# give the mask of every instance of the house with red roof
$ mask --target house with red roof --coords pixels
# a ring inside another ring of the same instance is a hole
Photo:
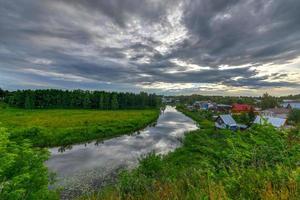
[[[254,107],[250,105],[246,104],[236,104],[238,103],[232,105],[232,110],[231,108],[232,113],[247,113],[251,111],[255,111]]]

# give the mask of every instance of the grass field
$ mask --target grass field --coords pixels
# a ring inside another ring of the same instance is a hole
[[[163,157],[152,154],[141,160],[138,168],[121,173],[118,182],[109,186],[95,194],[82,197],[81,199],[91,200],[102,199],[148,200],[157,199],[189,199],[193,200],[204,199],[263,199],[267,200],[272,199],[300,199],[300,169],[299,165],[300,153],[300,130],[293,130],[289,132],[284,132],[268,126],[254,126],[249,130],[242,132],[235,132],[227,130],[215,130],[213,122],[209,120],[209,116],[207,112],[190,112],[181,108],[182,112],[196,121],[200,124],[200,129],[186,134],[185,138],[183,142],[183,146]]]
[[[96,139],[100,140],[109,138],[132,132],[142,128],[155,121],[159,114],[159,110],[130,110],[110,111],[88,110],[68,110],[64,109],[42,110],[29,110],[9,108],[0,109],[0,120],[1,126],[6,127],[12,133],[11,138],[15,140],[26,138],[31,140],[35,146],[51,146],[66,145]]]

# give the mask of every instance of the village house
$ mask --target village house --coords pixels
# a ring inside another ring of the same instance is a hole
[[[162,103],[169,104],[167,103],[172,103],[174,101],[173,98],[171,98],[163,97],[162,99]]]
[[[233,119],[231,115],[220,115],[216,118],[215,123],[215,127],[220,129],[224,129],[237,130],[237,124],[235,120]]]
[[[265,117],[275,117],[280,118],[287,119],[289,114],[291,110],[292,109],[286,108],[272,108],[270,109],[264,110],[260,112],[260,116],[261,115]]]
[[[232,107],[231,112],[234,113],[238,114],[241,113],[248,113],[255,110],[253,106],[246,104],[236,104],[238,103],[232,105]]]
[[[225,115],[220,115],[216,118],[215,123],[215,127],[221,129],[228,129],[234,131],[240,130],[244,130],[248,127],[245,125],[236,123],[236,122],[231,115],[227,114]]]
[[[231,105],[222,104],[218,104],[215,106],[215,110],[219,112],[223,112],[228,113],[231,111],[232,107]]]
[[[286,108],[293,109],[300,109],[300,102],[291,102],[293,103],[289,103]]]
[[[270,124],[275,127],[277,128],[281,128],[285,126],[286,126],[287,120],[286,118],[282,118],[269,116],[256,116],[255,121],[254,119],[254,124],[259,124],[261,125],[266,124]]]
[[[214,104],[209,101],[195,101],[193,105],[195,109],[206,110],[214,108]]]
[[[284,108],[293,109],[300,109],[300,101],[294,100],[283,100],[283,103],[280,105]]]

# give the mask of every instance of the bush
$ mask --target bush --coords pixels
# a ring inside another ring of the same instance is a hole
[[[54,191],[49,191],[48,188],[49,177],[47,169],[44,164],[48,157],[48,151],[41,149],[33,149],[29,143],[25,141],[18,143],[10,141],[8,136],[9,136],[5,129],[1,128],[0,131],[0,199],[11,200],[29,200],[52,199],[58,199],[57,195]]]
[[[295,123],[295,124],[299,124],[300,122],[300,109],[293,109],[290,113],[288,117],[289,121],[291,121]]]

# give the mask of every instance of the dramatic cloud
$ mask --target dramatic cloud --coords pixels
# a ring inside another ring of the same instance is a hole
[[[258,95],[265,91],[278,95],[290,93],[300,93],[300,0],[294,0],[131,0],[41,0],[0,0],[0,87],[8,89],[41,88],[69,88],[97,89],[138,92],[142,90],[168,94],[187,94],[192,93],[213,94]]]

